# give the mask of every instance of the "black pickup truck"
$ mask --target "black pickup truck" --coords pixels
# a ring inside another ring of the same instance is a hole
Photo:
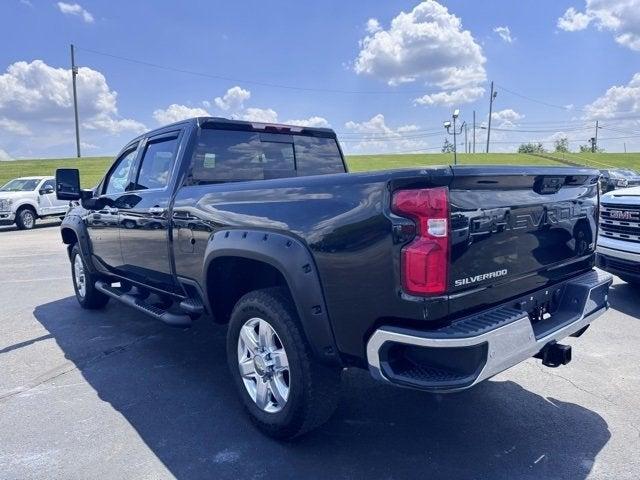
[[[539,357],[546,366],[565,365],[571,358],[570,347],[556,342],[568,336],[580,336],[593,320],[608,309],[607,295],[611,277],[593,269],[598,223],[598,171],[575,168],[447,166],[349,174],[334,131],[327,129],[261,124],[216,118],[197,118],[164,127],[136,138],[122,150],[98,187],[81,191],[78,170],[58,169],[56,187],[58,198],[74,201],[61,226],[62,239],[68,248],[77,300],[84,309],[102,308],[113,298],[171,325],[186,327],[199,316],[228,326],[227,357],[234,383],[251,418],[265,433],[282,439],[300,435],[327,420],[336,406],[342,368],[365,367],[380,381],[432,392],[451,392],[466,389],[531,357]]]

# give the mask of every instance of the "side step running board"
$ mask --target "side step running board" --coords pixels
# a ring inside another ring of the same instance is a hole
[[[191,325],[191,319],[189,315],[185,314],[173,313],[147,302],[143,299],[114,287],[107,283],[102,281],[97,281],[95,287],[100,291],[108,296],[172,326],[181,327],[187,327]]]

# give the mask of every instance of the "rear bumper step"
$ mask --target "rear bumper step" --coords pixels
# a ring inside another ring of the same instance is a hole
[[[370,372],[375,378],[398,385],[436,392],[452,392],[467,389],[539,353],[546,358],[548,365],[568,363],[571,354],[565,351],[560,358],[560,346],[554,347],[555,342],[572,335],[579,334],[594,320],[609,308],[607,296],[612,276],[595,270],[566,282],[557,310],[551,316],[533,324],[527,312],[510,307],[498,307],[460,320],[439,330],[431,331],[420,331],[388,326],[377,329],[367,342],[367,358]]]
[[[108,282],[97,281],[95,287],[100,291],[108,296],[172,326],[181,327],[187,327],[191,325],[191,317],[185,313],[174,313],[152,304],[141,298],[112,286]]]

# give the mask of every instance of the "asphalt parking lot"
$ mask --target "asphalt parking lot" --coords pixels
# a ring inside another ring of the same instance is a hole
[[[278,443],[259,434],[242,412],[225,366],[224,329],[200,321],[190,330],[176,330],[112,302],[103,312],[83,312],[74,299],[68,260],[55,225],[26,232],[0,227],[0,479],[172,478],[493,478],[636,478],[640,477],[640,292],[616,279],[610,295],[613,308],[581,338],[568,341],[574,346],[572,364],[558,369],[548,369],[532,359],[465,393],[439,396],[394,388],[375,382],[364,371],[346,371],[344,377],[341,403],[330,423],[294,443]]]

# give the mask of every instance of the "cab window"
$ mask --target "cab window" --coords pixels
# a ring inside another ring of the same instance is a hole
[[[128,185],[129,177],[136,155],[136,148],[134,148],[126,152],[117,160],[108,177],[107,176],[104,192],[106,194],[116,194],[125,192]]]
[[[176,135],[168,138],[166,137],[156,140],[150,140],[145,148],[134,190],[156,189],[165,188],[168,184],[175,158],[178,145],[178,137]]]

